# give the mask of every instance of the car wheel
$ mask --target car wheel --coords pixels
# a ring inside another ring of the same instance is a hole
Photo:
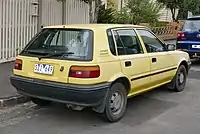
[[[173,80],[172,82],[174,86],[173,87],[171,90],[176,92],[180,92],[184,90],[186,83],[187,79],[187,75],[188,75],[187,71],[184,65],[181,65],[178,69],[176,75]]]
[[[50,104],[52,102],[50,101],[44,100],[35,98],[31,98],[31,101],[39,106],[46,106]]]
[[[106,119],[106,121],[112,122],[116,122],[122,118],[126,110],[127,102],[127,92],[124,85],[121,83],[116,83],[111,86],[110,90],[106,99],[105,109],[103,115],[104,119]]]

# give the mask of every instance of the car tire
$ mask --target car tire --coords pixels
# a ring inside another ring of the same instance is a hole
[[[51,104],[51,101],[44,100],[36,98],[31,98],[31,101],[39,106],[47,106]]]
[[[175,76],[172,81],[173,85],[173,88],[168,88],[171,90],[175,92],[180,92],[184,90],[185,88],[185,87],[187,80],[187,76],[188,74],[186,69],[184,65],[180,65],[177,71]]]
[[[116,122],[118,121],[123,117],[126,110],[127,104],[127,91],[125,87],[122,83],[114,83],[111,87],[107,96],[105,105],[104,114],[103,112],[102,116],[106,121],[111,122]]]

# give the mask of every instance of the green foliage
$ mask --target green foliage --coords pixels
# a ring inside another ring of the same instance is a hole
[[[200,1],[198,0],[156,0],[159,2],[163,3],[166,7],[172,9],[170,8],[175,8],[179,9],[182,8],[186,11],[196,12],[200,5]]]
[[[184,4],[184,8],[186,8],[186,9],[194,14],[200,14],[200,0],[185,0]]]
[[[101,6],[99,15],[98,19],[98,23],[109,23],[128,24],[135,24],[146,23],[150,23],[150,25],[156,24],[158,22],[158,18],[160,15],[159,13],[160,11],[163,7],[163,5],[159,3],[150,1],[148,0],[129,0],[126,6],[127,7],[125,7],[119,11],[116,11],[118,10],[113,7],[115,6],[110,6],[106,10],[104,6]]]
[[[116,14],[116,10],[114,8],[110,7],[106,9],[105,10],[105,5],[101,5],[99,10],[98,21],[96,22],[101,23],[115,23],[116,22],[115,18]]]
[[[123,8],[121,11],[117,11],[116,14],[116,18],[115,16],[116,22],[116,23],[121,24],[130,24],[131,22],[131,16],[129,12],[127,11],[130,9],[126,8]]]
[[[132,18],[132,22],[133,24],[146,23],[154,23],[158,21],[158,17],[161,15],[159,13],[160,11],[163,7],[163,5],[157,2],[155,2],[147,0],[129,0],[127,4],[127,8],[131,9],[130,10],[131,18]]]
[[[183,3],[184,0],[157,0],[158,2],[163,3],[166,7],[171,9],[172,8],[178,8],[181,3]]]
[[[179,9],[180,7],[184,2],[184,0],[156,0],[161,3],[162,3],[168,8],[171,10],[172,16],[173,21],[176,21],[177,20],[176,15],[176,9]]]
[[[127,10],[129,9],[125,8],[120,11],[117,11],[114,7],[110,6],[112,7],[105,8],[105,5],[104,5],[100,6],[100,7],[98,19],[98,23],[109,23],[124,24],[129,24],[131,23],[131,19],[130,15]]]
[[[188,14],[188,10],[189,11],[195,14],[199,14],[200,13],[199,9],[200,5],[200,0],[156,0],[159,2],[164,4],[167,8],[171,9],[172,15],[172,17],[174,21],[180,19],[186,19]],[[176,18],[175,14],[175,10],[178,9],[177,12],[178,10],[178,15]]]

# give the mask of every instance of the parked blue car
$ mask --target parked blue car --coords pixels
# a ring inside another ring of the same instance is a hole
[[[194,16],[189,18],[185,21],[185,22],[180,32],[178,33],[177,37],[177,41],[176,48],[179,50],[181,50],[189,53],[191,59],[194,58],[200,58],[200,16]]]

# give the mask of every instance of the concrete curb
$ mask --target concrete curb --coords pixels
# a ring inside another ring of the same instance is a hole
[[[1,99],[0,97],[0,108],[11,106],[17,105],[18,104],[25,103],[31,100],[29,99],[31,98],[22,95],[19,95],[11,97]]]

